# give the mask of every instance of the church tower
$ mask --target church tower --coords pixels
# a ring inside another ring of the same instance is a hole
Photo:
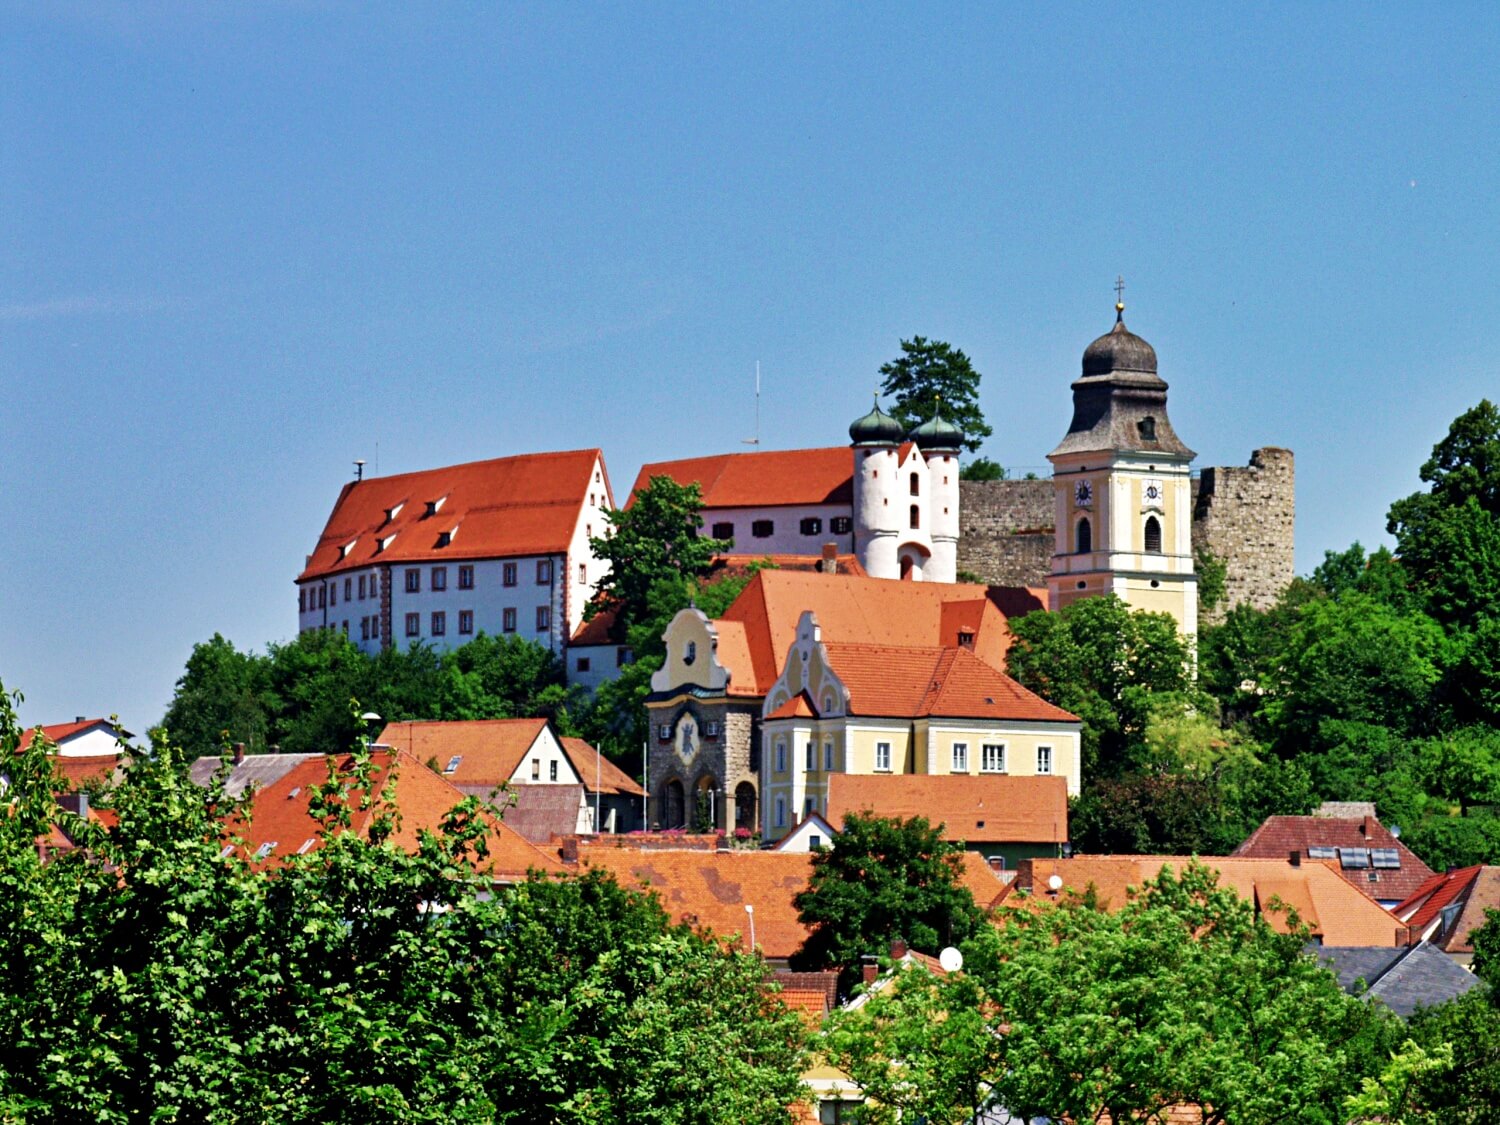
[[[1175,435],[1167,415],[1167,383],[1158,376],[1155,349],[1125,327],[1121,301],[1113,329],[1090,344],[1083,354],[1081,377],[1072,384],[1074,406],[1071,426],[1060,444],[1048,457],[1054,468],[1055,546],[1048,583],[1050,608],[1055,611],[1081,598],[1113,592],[1132,608],[1172,614],[1190,641],[1197,630],[1197,588],[1191,542],[1191,463],[1196,454]]]

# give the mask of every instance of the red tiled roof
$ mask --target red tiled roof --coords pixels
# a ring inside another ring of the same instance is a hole
[[[976,905],[983,910],[990,910],[1004,898],[1008,884],[1006,879],[990,865],[986,857],[977,852],[966,851],[960,856],[962,863],[961,882],[973,895]]]
[[[81,734],[102,726],[114,730],[108,719],[96,718],[64,723],[44,725],[39,728],[45,741],[59,746],[65,741]],[[25,750],[30,748],[36,737],[37,728],[33,727],[22,731],[17,750]],[[118,732],[121,737],[129,737],[129,733],[122,730]]]
[[[1316,846],[1355,849],[1381,848],[1397,850],[1400,864],[1399,869],[1341,869],[1341,875],[1352,885],[1371,897],[1389,900],[1405,900],[1433,875],[1432,870],[1374,818],[1336,818],[1313,816],[1270,816],[1231,855],[1244,857],[1285,859],[1294,851],[1306,860],[1309,848]],[[1379,877],[1377,882],[1369,882],[1371,873]]]
[[[861,775],[834,773],[828,779],[828,818],[837,827],[850,812],[866,811],[892,817],[924,816],[933,826],[942,825],[945,838],[973,843],[1064,843],[1068,838],[1066,779],[1060,776],[1024,777],[1001,775]]]
[[[545,718],[451,721],[410,721],[387,724],[376,743],[409,753],[422,763],[434,758],[449,783],[466,787],[486,786],[492,788],[509,781],[547,725]],[[460,759],[454,772],[446,772],[447,763],[455,756]]]
[[[626,847],[594,848],[581,852],[580,865],[610,872],[623,887],[638,888],[643,884],[656,893],[674,921],[706,926],[720,937],[742,935],[744,945],[749,945],[746,904],[753,905],[756,942],[768,959],[785,960],[800,948],[810,930],[798,921],[792,898],[807,886],[811,868],[811,855],[770,851],[639,851]]]
[[[599,792],[639,797],[644,795],[644,790],[637,782],[583,739],[565,737],[560,739],[563,749],[587,790],[594,793],[597,784]]]
[[[1419,934],[1425,934],[1434,923],[1443,922],[1428,940],[1449,953],[1472,953],[1471,932],[1486,922],[1486,909],[1500,909],[1500,866],[1473,866],[1434,875],[1393,911]]]
[[[774,564],[767,568],[787,571],[820,572],[824,560],[820,554],[728,554],[715,557],[712,565],[711,580],[723,576],[747,573],[757,562]],[[834,557],[836,565],[835,573],[856,577],[867,577],[856,555],[850,554],[841,554]]]
[[[253,857],[266,844],[274,843],[276,848],[263,859],[272,867],[305,846],[310,850],[320,847],[320,825],[309,813],[309,803],[316,787],[324,783],[328,775],[327,760],[307,760],[270,785],[255,791],[250,804],[251,817],[248,826],[236,818],[228,827],[245,838],[244,852]],[[404,751],[380,751],[373,752],[374,765],[382,771],[375,784],[383,786],[390,770],[395,769],[394,803],[401,817],[390,839],[397,847],[415,851],[422,831],[438,832],[447,813],[465,797],[449,783]],[[532,869],[555,873],[563,870],[561,863],[493,819],[489,858],[480,865],[490,865],[498,878],[519,879]],[[363,837],[376,812],[352,807],[351,830]],[[353,758],[344,755],[337,763],[340,770],[348,770]]]
[[[350,482],[343,487],[299,582],[378,562],[488,558],[565,552],[572,540],[596,465],[603,469],[602,453],[596,448],[575,451],[524,455]],[[429,516],[428,503],[442,500],[441,509]],[[448,546],[438,546],[442,533],[453,533]],[[610,486],[605,472],[602,487],[608,501]],[[399,506],[399,512],[388,521],[387,512]],[[379,541],[389,544],[377,552]]]
[[[805,689],[788,700],[764,718],[770,719],[803,718],[816,717],[817,713]]]
[[[994,668],[1003,669],[1010,638],[1006,616],[997,603],[1018,601],[1012,590],[977,585],[901,581],[765,569],[757,573],[716,624],[720,631],[719,660],[733,672],[733,693],[763,696],[775,681],[795,637],[798,620],[804,611],[814,611],[824,640],[849,644],[877,644],[901,647],[958,646],[960,632],[974,631],[973,653]],[[734,622],[744,631],[743,651],[725,646],[725,624]],[[955,603],[969,603],[961,610]]]
[[[633,487],[631,500],[653,477],[667,476],[680,485],[699,483],[705,511],[726,508],[751,508],[797,505],[852,504],[853,456],[848,446],[826,448],[725,454],[643,465]]]
[[[615,645],[621,643],[615,636],[619,606],[613,605],[599,609],[591,619],[582,622],[568,643],[573,646]]]
[[[1196,861],[1218,872],[1220,886],[1230,887],[1262,913],[1275,897],[1294,907],[1313,934],[1328,946],[1393,947],[1406,930],[1395,916],[1343,880],[1335,866],[1325,861],[1304,862],[1295,867],[1287,860],[1234,857],[1199,857]],[[1032,902],[1046,902],[1049,877],[1058,875],[1067,889],[1082,892],[1093,886],[1105,908],[1117,909],[1127,902],[1127,888],[1140,886],[1169,864],[1179,875],[1194,859],[1180,856],[1087,855],[1064,859],[1023,859],[1005,901],[1016,904],[1013,892],[1024,888],[1033,892]],[[1285,929],[1285,916],[1277,913],[1266,918],[1275,927]]]
[[[1476,879],[1481,869],[1479,865],[1434,874],[1427,879],[1406,899],[1393,908],[1393,913],[1405,919],[1408,924],[1419,929],[1423,928],[1436,918],[1438,914]]]
[[[123,763],[122,755],[117,754],[106,755],[52,756],[53,772],[62,784],[60,792],[77,792],[91,782],[109,783],[113,781]]]
[[[849,691],[851,713],[862,716],[921,717],[951,717],[1076,723],[1078,718],[1048,702],[974,656],[966,647],[894,647],[832,642],[824,644],[832,667]]]

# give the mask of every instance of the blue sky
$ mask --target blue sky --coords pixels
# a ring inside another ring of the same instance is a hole
[[[781,448],[841,443],[901,338],[923,333],[964,347],[984,375],[982,404],[996,430],[984,453],[1017,469],[1039,468],[1066,427],[1081,349],[1110,325],[1115,275],[1126,276],[1129,324],[1158,348],[1176,429],[1207,464],[1242,464],[1256,445],[1285,445],[1297,453],[1299,571],[1354,540],[1381,543],[1388,502],[1418,486],[1417,469],[1452,417],[1496,389],[1497,22],[1492,6],[1255,5],[1242,6],[637,5],[348,5],[329,3],[0,4],[0,470],[0,680],[25,692],[28,722],[116,711],[138,732],[159,719],[192,645],[217,631],[253,648],[294,632],[295,577],[356,457],[391,472],[527,451],[603,446],[620,498],[642,461],[741,448],[752,427],[754,363],[762,363],[764,444]]]

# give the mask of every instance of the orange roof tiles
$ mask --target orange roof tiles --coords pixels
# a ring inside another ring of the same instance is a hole
[[[637,782],[583,739],[563,736],[560,740],[566,754],[587,790],[638,797],[644,796],[644,790]]]
[[[115,729],[106,718],[96,718],[56,724],[44,725],[39,728],[45,741],[60,746],[64,741],[101,726],[107,728],[111,731]],[[17,750],[29,749],[35,740],[38,728],[34,727],[22,731]],[[120,730],[119,737],[129,737],[128,732]]]
[[[560,553],[568,550],[597,466],[603,471],[602,454],[597,448],[573,451],[524,455],[350,482],[343,487],[315,548],[298,582],[380,562],[436,561]],[[429,503],[442,501],[436,513],[428,514]],[[608,501],[609,485],[606,473],[601,486]],[[444,533],[452,534],[447,546],[439,546]]]
[[[760,570],[715,625],[721,629],[719,660],[732,671],[735,692],[763,696],[775,681],[795,637],[798,620],[805,610],[815,612],[823,640],[848,644],[877,644],[900,647],[958,647],[961,632],[975,631],[972,653],[996,669],[1003,669],[1010,638],[1006,616],[997,603],[1018,600],[1010,590],[977,585],[909,582],[807,572]],[[732,621],[744,630],[744,653],[724,646],[722,626]],[[957,603],[968,603],[967,608],[947,608]]]
[[[756,943],[769,960],[785,960],[799,949],[810,931],[798,921],[792,898],[807,886],[811,868],[811,855],[770,851],[638,851],[624,843],[619,847],[593,847],[581,853],[580,865],[610,872],[622,886],[638,889],[643,885],[656,893],[674,921],[706,926],[721,938],[741,934],[745,945],[749,945],[747,904],[753,906]]]
[[[1059,776],[1024,777],[1001,775],[861,775],[834,773],[828,779],[828,818],[837,827],[849,812],[864,811],[904,818],[921,815],[934,825],[943,825],[945,839],[979,843],[1065,843],[1068,837],[1066,778]]]
[[[111,783],[123,764],[123,757],[119,754],[73,756],[59,755],[52,756],[54,774],[62,784],[62,792],[76,792],[91,782]]]
[[[451,721],[408,721],[387,724],[376,742],[412,755],[422,763],[435,758],[446,780],[454,785],[495,787],[508,782],[548,724],[545,718]],[[454,772],[446,772],[447,763],[455,756],[460,759]]]
[[[705,510],[799,505],[852,504],[853,455],[847,445],[828,448],[724,454],[643,465],[632,489],[632,498],[656,476],[667,476],[680,485],[699,483]]]
[[[1473,866],[1435,875],[1424,883],[1411,897],[1393,909],[1418,934],[1425,934],[1434,923],[1440,924],[1428,940],[1448,953],[1468,954],[1473,952],[1471,932],[1486,922],[1486,909],[1500,908],[1500,866]]]
[[[1348,818],[1279,815],[1268,817],[1231,855],[1243,857],[1286,859],[1293,852],[1306,859],[1309,848],[1316,846],[1355,849],[1382,848],[1396,850],[1401,866],[1396,869],[1340,869],[1345,880],[1372,898],[1401,901],[1413,894],[1433,873],[1425,863],[1407,848],[1374,817]],[[1372,874],[1378,877],[1376,882],[1369,881]]]
[[[305,847],[310,851],[320,846],[320,825],[309,813],[309,803],[316,787],[324,783],[328,775],[327,759],[305,761],[274,783],[255,791],[250,803],[250,823],[233,820],[228,827],[245,838],[245,853],[273,865]],[[415,851],[422,831],[438,832],[447,813],[464,798],[463,794],[412,756],[401,751],[375,751],[371,757],[381,773],[375,784],[382,787],[394,769],[394,803],[401,816],[391,839],[397,847]],[[488,859],[479,866],[490,866],[498,878],[521,879],[532,869],[559,874],[563,865],[497,821],[493,820]],[[351,808],[351,829],[362,837],[368,830],[375,811]],[[343,755],[336,763],[341,772],[349,768],[353,757]],[[273,843],[275,848],[261,858],[257,851]]]
[[[1333,946],[1395,946],[1406,930],[1396,917],[1345,881],[1334,866],[1324,861],[1305,862],[1296,867],[1287,860],[1228,857],[1198,857],[1197,861],[1218,873],[1220,886],[1231,888],[1263,913],[1275,897],[1292,906],[1322,944]],[[1081,892],[1093,886],[1104,906],[1117,909],[1127,901],[1127,888],[1140,886],[1169,865],[1179,874],[1194,859],[1180,856],[1088,856],[1065,859],[1022,860],[1012,891],[1026,888],[1043,902],[1050,875],[1059,875],[1066,888]],[[1267,920],[1280,929],[1284,926],[1284,915],[1274,915]]]
[[[961,882],[973,895],[976,905],[983,910],[990,910],[1005,897],[1010,877],[992,868],[986,857],[977,852],[965,851],[960,858],[962,863]]]
[[[974,656],[967,648],[905,647],[825,643],[830,664],[848,690],[850,714],[865,716],[940,717],[1058,722],[1078,722],[1076,717],[1048,702]]]

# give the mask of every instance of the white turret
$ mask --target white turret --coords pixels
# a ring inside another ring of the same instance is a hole
[[[900,572],[897,556],[898,533],[905,508],[896,504],[898,450],[904,436],[902,426],[880,409],[877,402],[870,413],[855,421],[849,429],[852,442],[854,543],[856,555],[866,574],[877,578],[897,578]]]
[[[963,432],[936,413],[933,418],[915,429],[910,437],[921,452],[928,469],[927,525],[931,541],[931,556],[922,574],[924,580],[951,583],[957,581],[957,548],[960,532],[959,452],[964,440]]]

